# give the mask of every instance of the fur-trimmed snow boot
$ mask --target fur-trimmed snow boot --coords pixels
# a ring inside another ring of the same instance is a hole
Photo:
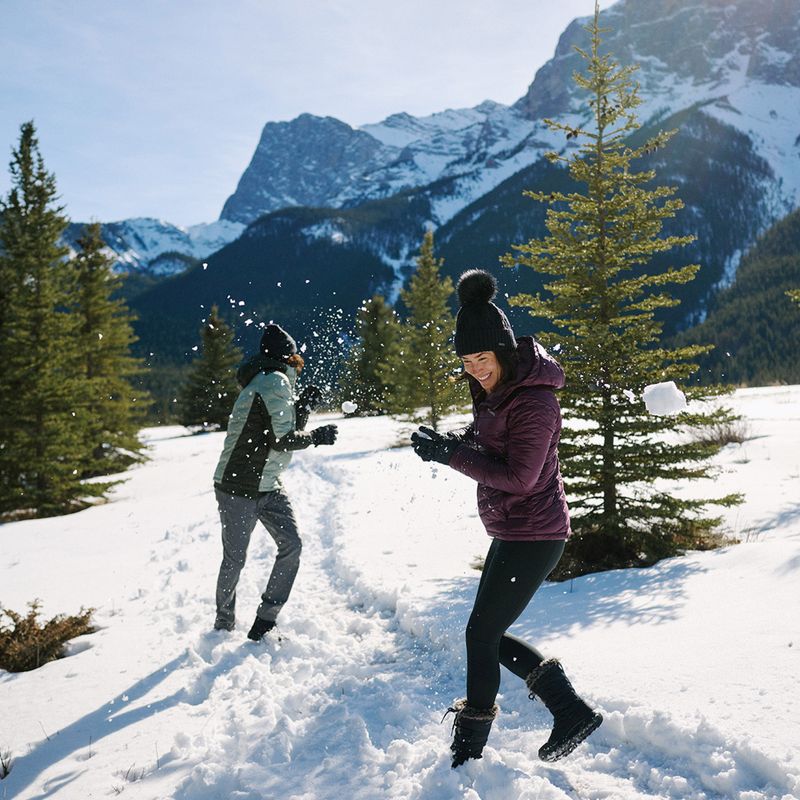
[[[494,720],[499,712],[496,703],[491,709],[477,709],[468,705],[466,699],[455,701],[453,706],[448,709],[447,713],[455,713],[452,730],[453,734],[453,741],[450,747],[452,754],[452,768],[456,768],[469,759],[480,759]]]
[[[576,693],[558,660],[549,658],[530,672],[526,679],[526,683],[530,691],[529,697],[533,699],[538,696],[554,716],[553,730],[548,740],[538,751],[540,759],[547,761],[555,761],[569,754],[604,721],[600,713],[592,710]]]

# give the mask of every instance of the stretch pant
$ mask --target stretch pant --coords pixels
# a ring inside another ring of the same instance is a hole
[[[467,668],[467,702],[475,708],[486,709],[493,707],[500,684],[500,664],[523,679],[544,660],[544,656],[534,647],[506,632],[527,606],[536,591],[557,564],[565,547],[565,541],[528,541],[512,542],[495,539],[489,548],[471,615],[466,628]]]
[[[261,522],[275,541],[278,549],[277,556],[256,615],[268,621],[275,621],[279,612],[288,599],[298,570],[302,547],[292,507],[283,490],[268,492],[257,498],[247,498],[229,494],[216,489],[222,532],[223,557],[219,572],[216,592],[217,622],[232,625],[235,617],[236,589],[241,571],[244,566],[249,542],[257,521]]]

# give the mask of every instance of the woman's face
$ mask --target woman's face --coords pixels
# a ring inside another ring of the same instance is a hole
[[[494,351],[486,351],[462,356],[462,361],[466,372],[478,381],[487,394],[491,392],[499,384],[501,377],[501,368]]]

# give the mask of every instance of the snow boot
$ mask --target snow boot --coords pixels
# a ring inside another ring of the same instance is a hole
[[[235,624],[233,620],[226,620],[218,618],[215,621],[215,622],[213,627],[215,631],[233,631],[235,627]]]
[[[538,751],[539,758],[545,761],[555,761],[569,754],[601,724],[603,719],[601,714],[592,710],[576,693],[558,660],[549,658],[530,672],[526,679],[526,683],[530,691],[529,697],[533,699],[538,696],[554,716],[553,730],[548,740]]]
[[[249,639],[256,642],[261,641],[264,635],[275,628],[276,623],[273,621],[269,621],[256,616],[253,624],[247,635]]]
[[[498,707],[496,703],[491,709],[477,709],[468,705],[466,699],[455,701],[454,706],[448,709],[447,713],[455,713],[452,730],[453,734],[453,741],[450,748],[452,752],[452,768],[456,768],[469,759],[480,759],[494,720],[498,712]]]

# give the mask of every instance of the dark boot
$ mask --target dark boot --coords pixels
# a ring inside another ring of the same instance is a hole
[[[545,761],[555,761],[569,754],[603,722],[601,714],[592,710],[584,701],[579,698],[564,672],[560,662],[549,658],[532,671],[525,680],[532,700],[536,695],[543,701],[554,717],[553,729],[548,740],[539,750],[539,758]]]
[[[453,732],[454,736],[450,749],[452,753],[452,768],[458,767],[470,758],[475,759],[482,759],[482,751],[487,741],[494,720],[498,712],[497,704],[489,709],[477,709],[468,705],[467,700],[463,699],[455,702],[448,712],[454,712]]]
[[[253,624],[247,635],[248,638],[254,641],[260,641],[264,635],[275,628],[276,623],[273,621],[268,621],[256,616]]]

